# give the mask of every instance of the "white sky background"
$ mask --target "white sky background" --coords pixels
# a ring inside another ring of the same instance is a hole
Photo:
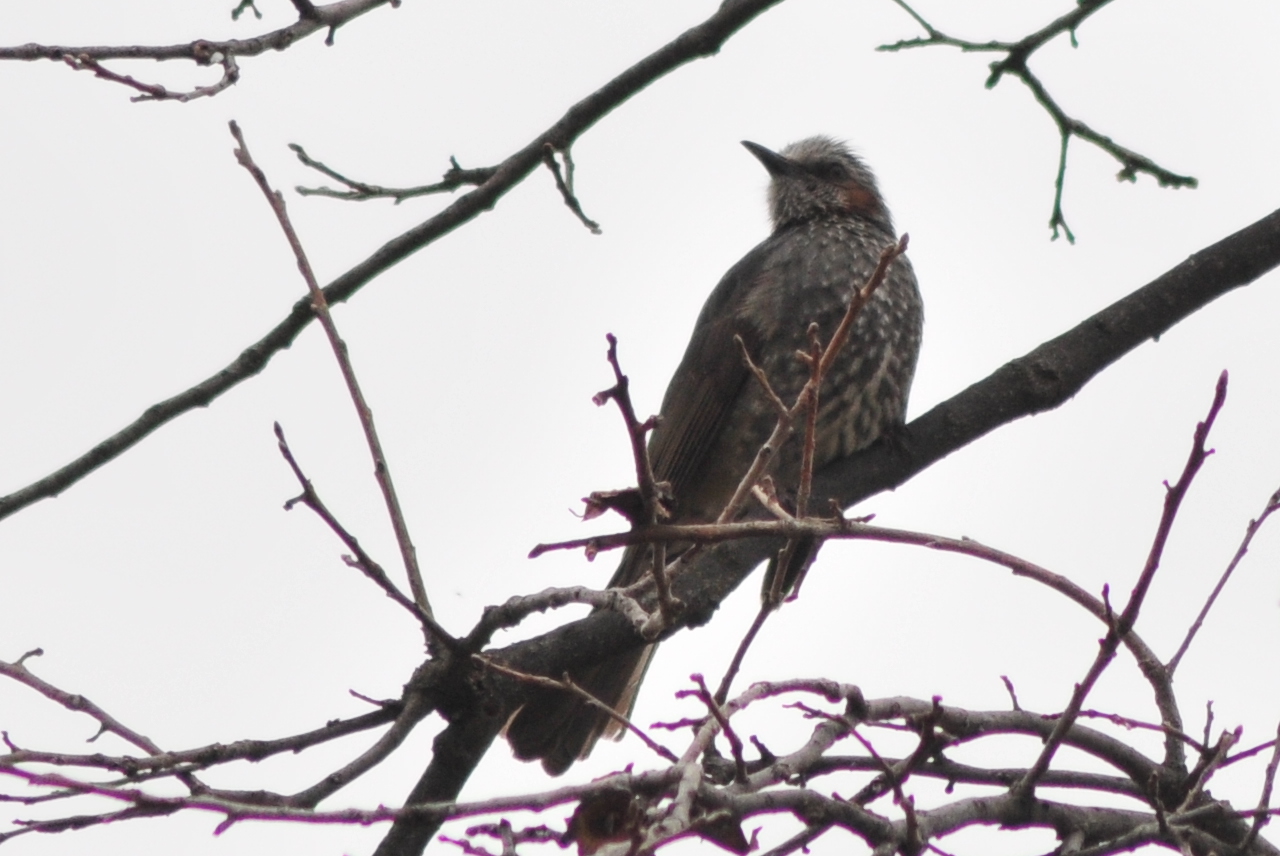
[[[485,605],[551,585],[605,582],[614,561],[566,555],[526,560],[533,543],[619,528],[616,519],[583,526],[569,513],[589,490],[629,484],[631,463],[618,414],[589,400],[610,382],[603,335],[614,332],[641,411],[654,411],[702,301],[723,271],[767,234],[763,171],[738,140],[776,147],[817,132],[849,139],[877,171],[899,229],[906,232],[928,311],[911,413],[914,417],[1280,204],[1280,65],[1272,39],[1280,14],[1276,3],[1124,0],[1086,22],[1076,51],[1059,38],[1032,65],[1068,112],[1202,186],[1181,192],[1113,181],[1118,165],[1097,150],[1073,143],[1064,207],[1078,244],[1048,240],[1058,141],[1052,123],[1015,79],[984,91],[987,57],[940,48],[886,55],[873,48],[919,31],[890,0],[791,0],[748,25],[717,57],[676,70],[604,119],[574,147],[579,198],[604,233],[593,237],[564,207],[546,171],[536,172],[488,213],[380,277],[335,313],[376,415],[441,622],[464,633]],[[227,94],[190,104],[130,104],[128,90],[50,62],[0,64],[0,362],[0,493],[17,489],[84,452],[157,402],[216,372],[277,322],[305,288],[258,189],[234,161],[226,120],[236,118],[276,187],[318,183],[285,149],[291,141],[351,175],[391,186],[434,182],[454,154],[465,168],[497,163],[555,121],[569,105],[715,10],[714,2],[409,2],[287,51],[242,61],[243,80]],[[388,569],[398,562],[356,420],[316,325],[289,350],[207,409],[183,416],[66,492],[0,523],[0,659],[44,648],[28,666],[63,689],[84,694],[167,749],[286,735],[369,709],[346,691],[393,698],[421,657],[421,636],[405,614],[340,561],[339,542],[306,510],[280,510],[297,489],[270,432],[277,419],[323,498]],[[1210,442],[1215,448],[1186,503],[1137,631],[1166,658],[1280,477],[1280,283],[1274,275],[1228,296],[1117,363],[1060,410],[1005,427],[856,510],[888,525],[974,538],[1035,561],[1121,603],[1145,558],[1168,480],[1176,479],[1222,368],[1231,371],[1230,396]],[[1005,673],[1028,709],[1059,710],[1093,658],[1102,627],[1062,598],[976,561],[901,547],[831,545],[798,600],[773,619],[739,681],[818,675],[860,684],[868,696],[911,695],[978,709],[1006,707]],[[1176,679],[1190,732],[1201,733],[1205,700],[1213,700],[1219,727],[1245,726],[1243,746],[1269,739],[1280,713],[1274,662],[1280,641],[1280,534],[1263,530]],[[0,4],[0,43],[168,43],[260,33],[294,19],[286,0],[261,0],[266,21],[229,22],[231,0],[7,3]],[[214,839],[216,817],[189,815],[71,833],[24,836],[3,847],[17,856],[82,853],[368,853],[384,830],[245,823]],[[351,203],[289,195],[289,209],[324,283],[451,200]],[[754,576],[705,628],[662,645],[635,715],[640,724],[692,713],[672,696],[694,670],[718,677],[756,605]],[[19,746],[82,751],[95,726],[16,685],[0,682],[0,725]],[[1020,37],[1067,10],[1069,2],[922,3],[918,9],[946,32],[976,39]],[[359,737],[331,748],[209,775],[215,785],[298,790],[367,745]],[[393,760],[324,804],[326,808],[399,804],[428,759],[434,719]],[[469,799],[549,785],[536,766],[514,763],[497,745],[463,794]],[[1088,705],[1152,720],[1151,696],[1122,655]],[[1034,833],[941,841],[953,853],[1048,852],[1053,837]],[[1256,803],[1263,761],[1226,770],[1212,788],[1240,808]],[[566,780],[581,781],[647,755],[631,741],[603,747]],[[142,62],[115,68],[177,88],[214,73]],[[760,736],[779,751],[802,732],[759,717]],[[1013,743],[1003,763],[1027,763],[1037,746]],[[0,820],[46,812],[0,802]],[[814,852],[846,852],[849,840],[834,836]],[[793,831],[789,820],[770,828],[766,847]],[[529,633],[569,616],[528,622]]]

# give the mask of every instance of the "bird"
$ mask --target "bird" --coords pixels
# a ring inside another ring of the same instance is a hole
[[[773,232],[726,273],[704,303],[684,355],[667,388],[648,449],[656,479],[670,484],[673,523],[715,522],[777,422],[777,411],[743,359],[744,346],[783,402],[793,403],[810,374],[797,352],[809,352],[809,325],[816,324],[821,341],[828,342],[846,311],[853,291],[867,281],[886,246],[897,243],[892,219],[870,168],[844,143],[827,136],[813,136],[774,151],[751,141],[742,142],[770,174],[768,200]],[[902,424],[922,338],[923,306],[913,269],[905,255],[894,260],[881,286],[860,313],[820,388],[815,437],[815,468],[896,435]],[[558,776],[589,753],[600,736],[622,732],[618,721],[563,690],[538,687],[509,721],[505,732],[517,759],[540,760],[546,772]],[[656,645],[650,644],[615,653],[569,675],[575,683],[623,715],[628,715]],[[802,445],[793,439],[774,455],[771,473],[780,495],[797,485]],[[639,581],[651,566],[651,550],[641,545],[628,548],[608,586],[623,587]],[[669,560],[681,547],[668,546]]]

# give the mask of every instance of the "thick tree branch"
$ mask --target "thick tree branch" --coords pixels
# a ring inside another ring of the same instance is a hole
[[[844,508],[877,493],[900,486],[927,467],[1005,423],[1054,408],[1071,398],[1099,372],[1147,340],[1154,339],[1216,298],[1253,281],[1280,264],[1280,210],[1197,253],[1151,282],[1071,329],[1003,367],[908,424],[901,443],[878,445],[824,467],[814,478],[814,502],[830,496]],[[613,613],[598,613],[490,654],[520,671],[556,675],[643,643],[628,621]],[[686,612],[668,634],[709,621],[721,601],[741,583],[750,570],[778,549],[781,538],[728,542],[704,549],[687,571],[672,579],[674,594],[687,604]]]

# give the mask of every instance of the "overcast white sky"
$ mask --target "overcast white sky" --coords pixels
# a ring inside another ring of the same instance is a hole
[[[588,532],[570,513],[589,490],[626,485],[631,464],[616,412],[594,408],[589,397],[610,383],[603,336],[615,333],[642,412],[655,410],[702,300],[724,270],[766,235],[765,174],[737,141],[777,146],[819,132],[848,139],[876,170],[919,277],[928,320],[910,413],[917,415],[1280,204],[1280,60],[1274,46],[1280,6],[1264,0],[1123,0],[1038,54],[1032,65],[1066,109],[1105,134],[1202,183],[1193,191],[1116,183],[1108,156],[1073,144],[1064,205],[1078,243],[1048,240],[1058,141],[1052,124],[1015,80],[984,90],[986,56],[939,49],[884,55],[873,48],[919,31],[890,0],[791,0],[757,19],[714,58],[677,70],[598,123],[574,149],[579,197],[604,234],[593,237],[564,208],[547,173],[537,172],[488,213],[377,279],[336,314],[378,420],[440,620],[462,633],[485,605],[551,585],[606,581],[612,559],[524,558],[532,544]],[[240,85],[216,98],[188,104],[130,104],[128,91],[55,63],[0,63],[0,364],[0,492],[9,493],[81,454],[156,403],[217,371],[277,322],[304,288],[259,192],[233,159],[226,121],[235,118],[277,187],[316,182],[285,148],[291,141],[356,176],[387,185],[435,181],[453,154],[465,167],[495,164],[556,120],[569,105],[715,10],[715,2],[407,2],[354,21],[328,49],[317,36],[284,53],[243,60]],[[63,494],[0,523],[0,659],[43,647],[30,667],[62,688],[84,694],[168,749],[291,733],[368,709],[346,691],[393,698],[420,658],[421,636],[402,612],[340,561],[340,544],[307,512],[280,510],[297,489],[270,432],[277,419],[319,491],[374,555],[393,568],[395,552],[353,413],[315,325],[257,378],[168,426]],[[1114,365],[1059,411],[1005,427],[858,510],[887,525],[973,537],[1067,575],[1091,591],[1127,592],[1146,555],[1167,480],[1177,477],[1220,370],[1231,371],[1230,395],[1138,631],[1166,657],[1280,477],[1280,282],[1275,274],[1229,296]],[[766,629],[741,680],[819,675],[860,684],[869,697],[907,694],[979,709],[1008,705],[999,675],[1009,675],[1028,709],[1059,710],[1092,659],[1101,628],[1063,599],[972,560],[860,543],[830,547],[803,591]],[[1179,672],[1177,685],[1191,732],[1212,699],[1219,727],[1244,726],[1246,746],[1269,738],[1280,712],[1274,662],[1280,641],[1280,534],[1263,531]],[[287,0],[259,0],[266,20],[229,21],[230,0],[10,1],[0,5],[0,43],[161,43],[252,34],[293,20]],[[92,853],[368,853],[383,830],[244,824],[214,839],[215,817],[189,815],[53,836],[23,836],[3,848],[19,856]],[[289,195],[290,208],[322,282],[331,279],[449,200],[354,204]],[[757,603],[754,577],[706,628],[663,645],[635,715],[641,724],[689,712],[671,697],[692,670],[718,676]],[[976,39],[1017,38],[1066,11],[1070,1],[919,2],[918,9],[947,32]],[[81,751],[94,726],[17,686],[0,682],[0,724],[18,745]],[[218,785],[294,790],[360,751],[361,741],[209,776]],[[400,803],[428,757],[434,719],[392,763],[329,800],[326,808]],[[537,766],[518,764],[498,745],[463,795],[477,797],[546,785]],[[1156,716],[1130,662],[1116,663],[1090,704],[1146,720]],[[1050,835],[944,841],[957,854],[1049,851]],[[1227,771],[1213,789],[1241,806],[1255,802],[1262,763]],[[629,742],[607,746],[569,776],[584,781],[642,754]],[[176,64],[115,67],[175,87],[213,78]],[[44,812],[1,802],[0,820]],[[1025,762],[1034,747],[1011,744],[1007,763]],[[814,849],[847,852],[845,838]],[[529,622],[529,633],[567,616]]]

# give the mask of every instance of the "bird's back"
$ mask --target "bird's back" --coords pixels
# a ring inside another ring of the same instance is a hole
[[[661,409],[665,420],[654,433],[650,449],[657,477],[672,482],[679,522],[714,520],[776,424],[777,412],[743,362],[734,334],[739,336],[784,403],[792,405],[809,374],[797,352],[808,350],[807,327],[817,322],[821,341],[828,342],[846,311],[854,288],[862,286],[873,272],[884,247],[894,242],[894,236],[872,223],[851,216],[818,218],[777,231],[731,269],[708,299],[684,357],[669,386]],[[921,335],[922,305],[910,263],[898,258],[872,301],[863,309],[821,388],[815,461],[817,467],[869,445],[902,420]],[[793,489],[798,475],[799,439],[791,439],[773,466],[780,490]]]

